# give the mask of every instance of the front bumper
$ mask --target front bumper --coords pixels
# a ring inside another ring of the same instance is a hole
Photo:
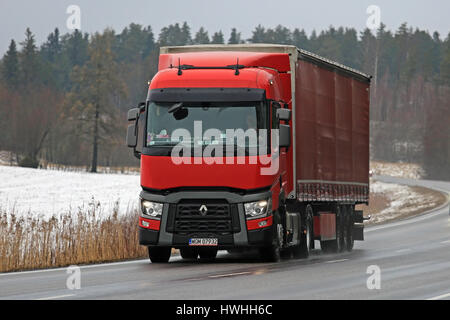
[[[219,249],[225,249],[243,247],[258,247],[267,245],[271,243],[273,233],[271,223],[266,227],[253,230],[248,230],[243,203],[257,201],[271,197],[270,191],[241,195],[233,192],[215,191],[186,191],[171,193],[167,195],[154,194],[143,190],[140,195],[142,199],[157,202],[164,203],[163,211],[159,230],[155,230],[139,227],[139,244],[146,246],[166,246],[178,248],[188,246],[191,238],[203,237],[207,238],[212,237],[218,239]],[[230,206],[232,212],[232,231],[225,234],[210,232],[181,233],[174,230],[175,208],[182,201],[189,200],[196,201],[213,201],[218,199],[226,201]]]

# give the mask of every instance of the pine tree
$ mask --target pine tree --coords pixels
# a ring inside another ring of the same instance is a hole
[[[228,44],[238,44],[242,43],[241,37],[241,33],[237,32],[237,30],[236,28],[232,28],[231,34],[229,40],[228,39]]]
[[[169,25],[168,27],[164,27],[161,31],[159,37],[158,42],[160,46],[180,46],[187,45],[192,43],[190,32],[190,28],[185,21],[181,29],[178,23],[176,23],[173,25]]]
[[[209,44],[210,42],[209,36],[207,31],[206,31],[202,26],[196,34],[194,40],[194,44]]]
[[[310,49],[309,39],[308,38],[304,30],[300,30],[297,28],[293,31],[292,36],[292,44],[298,47],[299,48],[309,51]]]
[[[35,40],[35,36],[34,36],[29,28],[27,28],[25,33],[26,37],[24,41],[21,43],[22,47],[20,54],[20,60],[21,82],[25,85],[30,85],[39,82],[39,75],[40,63]]]
[[[144,48],[143,55],[144,58],[148,57],[153,50],[155,50],[156,45],[155,44],[155,40],[151,25],[144,29],[146,36]]]
[[[70,65],[70,69],[75,66],[83,66],[88,59],[88,52],[89,36],[87,33],[83,34],[77,29],[71,34],[63,35],[62,40],[63,54],[67,55]]]
[[[266,39],[266,33],[265,28],[261,25],[259,24],[252,33],[252,37],[247,40],[252,43],[263,43],[267,42]]]
[[[450,88],[450,32],[443,44],[442,55],[442,60],[440,66],[440,80],[443,84],[449,86]]]
[[[191,33],[189,25],[188,26],[187,22],[184,22],[181,29],[181,36],[180,45],[190,45],[192,42]]]
[[[292,42],[291,33],[289,29],[281,25],[278,25],[275,29],[273,33],[274,33],[273,43],[280,44],[284,44],[288,45],[293,43]]]
[[[56,28],[53,33],[50,34],[47,39],[47,42],[42,46],[41,50],[41,54],[45,60],[49,61],[50,62],[55,62],[60,55],[62,50],[62,46],[60,40],[59,28]]]
[[[11,40],[8,50],[4,56],[1,70],[2,72],[2,77],[9,88],[13,89],[17,89],[19,82],[19,60],[18,53],[15,41]]]
[[[124,84],[118,72],[118,66],[114,58],[112,50],[112,45],[114,37],[114,32],[110,30],[106,30],[103,34],[96,33],[91,40],[89,47],[89,60],[82,68],[76,67],[73,74],[74,80],[74,86],[69,96],[70,114],[71,118],[81,122],[91,140],[92,151],[91,172],[97,172],[98,156],[99,144],[104,141],[109,144],[112,144],[112,139],[117,131],[117,126],[120,122],[118,118],[118,111],[116,107],[118,99],[123,98],[126,92]]]
[[[224,44],[225,40],[224,41],[224,36],[222,32],[223,31],[218,31],[220,32],[215,32],[212,37],[211,43],[214,44]]]

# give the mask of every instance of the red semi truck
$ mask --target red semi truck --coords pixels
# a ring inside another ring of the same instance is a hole
[[[168,262],[173,248],[178,248],[184,259],[215,259],[218,250],[240,251],[256,249],[265,261],[278,261],[283,254],[306,258],[318,239],[323,252],[351,251],[355,240],[363,240],[363,212],[355,210],[355,205],[369,202],[369,116],[370,76],[293,46],[281,45],[205,45],[161,48],[158,72],[151,81],[146,102],[129,111],[128,120],[134,122],[128,127],[127,142],[141,162],[141,213],[139,221],[139,240],[141,245],[147,246],[151,262]],[[253,129],[258,138],[252,140]]]

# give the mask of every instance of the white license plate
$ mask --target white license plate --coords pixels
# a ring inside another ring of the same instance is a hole
[[[189,245],[192,246],[218,246],[218,239],[214,238],[193,238],[189,240]]]

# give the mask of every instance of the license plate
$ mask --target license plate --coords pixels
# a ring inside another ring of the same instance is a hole
[[[218,246],[218,239],[216,238],[193,238],[189,240],[189,245],[192,246]]]

